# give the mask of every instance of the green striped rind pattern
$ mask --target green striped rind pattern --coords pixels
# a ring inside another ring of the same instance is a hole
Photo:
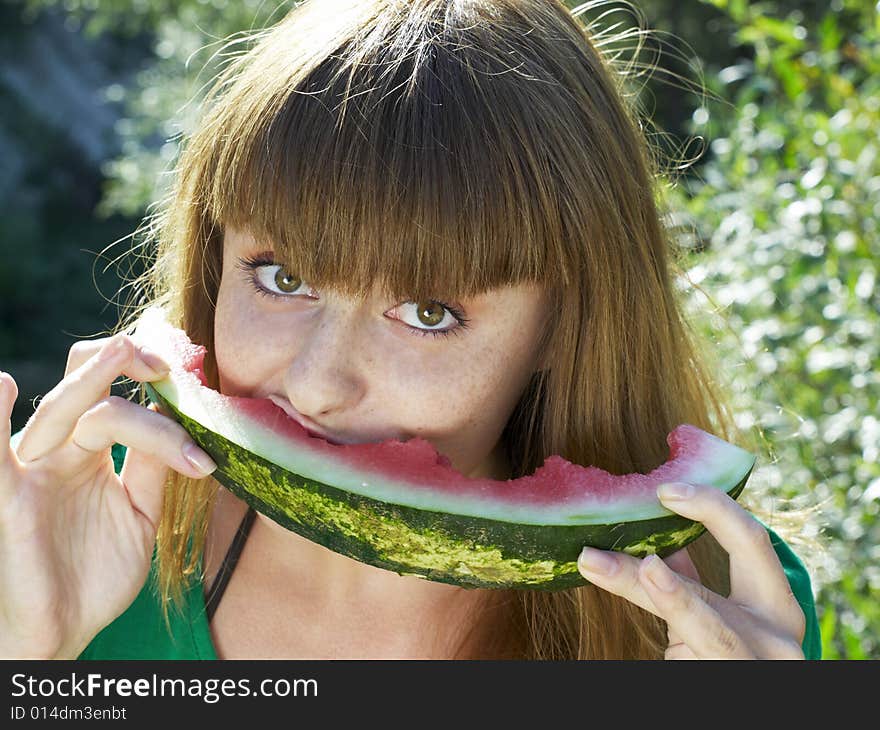
[[[687,545],[704,531],[703,525],[672,513],[661,518],[604,525],[529,525],[418,509],[379,501],[296,475],[220,436],[185,415],[147,384],[148,396],[176,418],[219,467],[212,476],[240,498],[287,529],[343,555],[394,572],[467,587],[557,590],[586,584],[575,564],[583,546],[619,550],[639,557],[653,553],[664,556]],[[729,492],[734,499],[740,494],[750,472]]]

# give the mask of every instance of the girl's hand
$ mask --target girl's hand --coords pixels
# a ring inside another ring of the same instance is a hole
[[[726,599],[704,587],[685,549],[666,558],[669,565],[655,555],[640,559],[618,552],[585,548],[578,563],[579,571],[589,581],[650,611],[667,622],[669,643],[665,653],[665,659],[721,658],[742,659],[804,659],[801,647],[805,631],[805,617],[792,591],[766,529],[750,514],[725,493],[713,487],[675,483],[658,488],[658,497],[668,509],[702,523],[729,555],[730,573],[730,595]]]
[[[167,375],[167,365],[134,345],[130,337],[123,334],[101,340],[77,343],[70,350],[64,379],[45,396],[26,425],[15,449],[10,444],[10,416],[18,391],[13,378],[0,373],[0,658],[75,658],[102,628],[128,607],[147,578],[162,506],[164,486],[170,467],[190,477],[202,478],[214,469],[199,470],[186,459],[182,449],[193,441],[180,425],[151,408],[109,394],[113,381],[121,374],[140,381],[156,381]],[[129,447],[120,476],[115,473],[110,451],[114,442]],[[208,458],[197,446],[196,453]]]

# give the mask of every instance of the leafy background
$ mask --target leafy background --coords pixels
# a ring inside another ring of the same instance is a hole
[[[819,509],[804,538],[819,537],[824,549],[803,555],[812,573],[825,658],[880,658],[880,472],[878,264],[880,257],[880,7],[867,0],[819,2],[720,0],[644,0],[628,4],[612,2],[589,8],[585,18],[606,13],[602,24],[652,28],[637,49],[633,35],[621,46],[634,74],[630,88],[650,123],[648,131],[664,162],[669,219],[687,253],[684,287],[692,320],[712,338],[732,383],[739,424],[762,435],[770,455],[758,469],[769,490],[768,508],[788,503]],[[21,392],[13,414],[13,431],[21,429],[41,397],[62,377],[68,348],[77,339],[102,336],[115,323],[125,284],[142,266],[128,237],[166,186],[179,135],[193,124],[200,95],[223,59],[240,48],[243,33],[275,21],[291,4],[247,0],[1,0],[0,11],[0,367],[13,373]]]

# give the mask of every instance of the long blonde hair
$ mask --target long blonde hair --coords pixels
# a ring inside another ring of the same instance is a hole
[[[624,80],[577,17],[557,0],[311,0],[298,4],[281,22],[252,36],[253,44],[222,69],[208,95],[205,116],[181,148],[173,192],[150,218],[144,230],[157,247],[130,322],[142,307],[157,303],[208,352],[205,362],[209,384],[219,387],[213,352],[213,314],[220,278],[224,227],[244,227],[274,246],[279,262],[315,287],[361,297],[381,282],[394,301],[439,297],[464,298],[510,282],[540,281],[551,295],[553,315],[543,343],[551,367],[534,375],[503,434],[515,478],[532,472],[551,454],[620,474],[653,469],[668,458],[666,435],[680,423],[691,423],[751,450],[757,446],[735,427],[724,386],[712,377],[717,365],[683,316],[682,294],[673,287],[679,256],[661,221],[655,159],[623,90]],[[515,591],[506,596],[507,623],[493,654],[545,659],[659,658],[665,645],[665,624],[644,610],[591,586],[555,592]],[[168,483],[157,543],[157,573],[164,607],[180,604],[184,584],[198,573],[217,482],[189,480],[174,472]],[[726,557],[708,534],[689,548],[706,584],[726,591]]]

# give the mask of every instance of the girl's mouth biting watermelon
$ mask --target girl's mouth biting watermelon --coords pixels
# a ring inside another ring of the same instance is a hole
[[[278,396],[271,395],[267,398],[280,408],[292,419],[297,423],[305,430],[307,434],[313,437],[322,439],[334,445],[347,445],[359,442],[352,440],[345,440],[331,436],[312,425],[308,425],[308,419],[301,414],[297,413],[291,404]]]

